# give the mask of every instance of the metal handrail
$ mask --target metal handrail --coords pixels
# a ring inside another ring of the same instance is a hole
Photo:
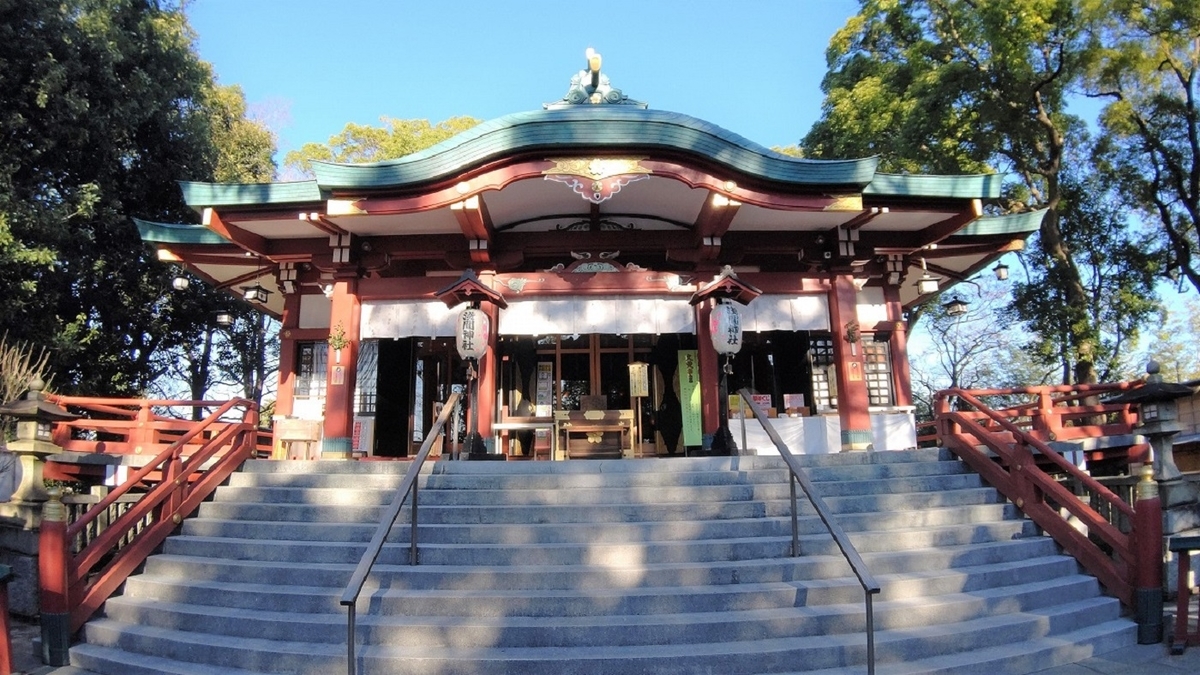
[[[799,484],[850,566],[864,591],[867,644],[867,661],[868,675],[875,675],[875,661],[873,609],[873,595],[880,593],[881,587],[870,572],[846,533],[835,520],[821,497],[816,492],[807,474],[770,423],[764,411],[754,403],[751,392],[743,387],[738,393],[765,431],[789,469],[792,525],[792,543],[791,556],[799,557],[798,512],[796,498],[796,484]]]
[[[418,478],[420,471],[436,440],[440,437],[447,418],[457,408],[460,394],[456,392],[451,394],[413,460],[392,501],[386,509],[373,537],[364,552],[341,597],[340,604],[347,607],[348,616],[347,631],[347,669],[349,675],[356,675],[356,605],[367,577],[381,552],[382,547],[400,512],[410,492],[412,496],[410,546],[410,565],[418,564],[417,546]]]

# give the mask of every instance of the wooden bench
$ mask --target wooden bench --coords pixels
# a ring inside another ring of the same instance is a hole
[[[513,432],[544,430],[550,431],[550,460],[555,459],[556,436],[554,432],[555,422],[552,418],[544,418],[530,417],[526,418],[516,417],[509,417],[498,423],[493,423],[492,430],[495,441],[495,445],[503,454],[511,456],[509,450],[510,442]],[[536,451],[530,447],[531,458],[536,459]]]

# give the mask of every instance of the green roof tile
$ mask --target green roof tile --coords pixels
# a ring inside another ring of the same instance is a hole
[[[151,243],[174,244],[226,244],[230,242],[216,233],[199,224],[170,224],[153,222],[132,218],[143,241]]]
[[[995,235],[1027,235],[1038,230],[1047,209],[1043,209],[1034,211],[996,216],[982,217],[970,223],[956,234],[968,236]]]
[[[941,175],[881,174],[876,174],[871,182],[864,190],[864,194],[877,195],[943,198],[982,199],[995,199],[999,197],[1003,176],[999,174],[984,174],[951,176]]]
[[[248,205],[283,204],[317,202],[324,200],[316,181],[307,181],[245,184],[227,184],[181,181],[180,186],[186,203],[192,208],[199,209],[207,207]]]
[[[313,163],[314,172],[322,189],[368,189],[412,185],[453,176],[470,167],[516,152],[573,153],[599,147],[636,152],[640,149],[664,149],[696,155],[722,164],[734,171],[777,182],[801,185],[832,185],[862,187],[871,181],[877,162],[876,158],[849,160],[809,160],[784,156],[717,126],[686,115],[631,107],[585,106],[518,113],[486,122],[428,149],[394,160],[365,164]]]

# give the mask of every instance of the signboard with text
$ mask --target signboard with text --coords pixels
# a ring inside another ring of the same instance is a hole
[[[679,350],[678,355],[680,393],[683,427],[683,442],[685,446],[698,446],[702,444],[701,394],[698,355],[697,350]]]

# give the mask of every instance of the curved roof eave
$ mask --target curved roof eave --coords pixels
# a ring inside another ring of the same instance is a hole
[[[867,186],[875,176],[877,157],[849,160],[817,160],[794,158],[777,153],[720,127],[680,113],[632,108],[631,107],[586,106],[516,113],[486,122],[428,149],[399,159],[366,164],[313,163],[313,170],[321,189],[373,189],[402,187],[452,177],[470,168],[507,155],[533,150],[568,153],[578,149],[601,147],[630,151],[661,149],[691,154],[730,168],[735,172],[778,183],[804,185]]]
[[[314,180],[304,181],[244,184],[230,183],[212,183],[188,181],[180,181],[179,184],[186,204],[194,209],[200,210],[206,207],[284,204],[319,202],[325,199],[321,192],[318,182]]]
[[[864,195],[880,195],[909,197],[979,199],[996,199],[1000,197],[1003,174],[947,175],[905,174],[881,174],[875,175],[872,181],[863,191]]]
[[[196,244],[205,245],[226,244],[231,243],[223,237],[201,225],[160,223],[131,218],[138,230],[140,237],[144,242],[166,244]]]
[[[1007,235],[1016,235],[1027,236],[1038,230],[1048,209],[1040,209],[1033,211],[993,216],[980,217],[966,226],[956,234],[970,236]]]

